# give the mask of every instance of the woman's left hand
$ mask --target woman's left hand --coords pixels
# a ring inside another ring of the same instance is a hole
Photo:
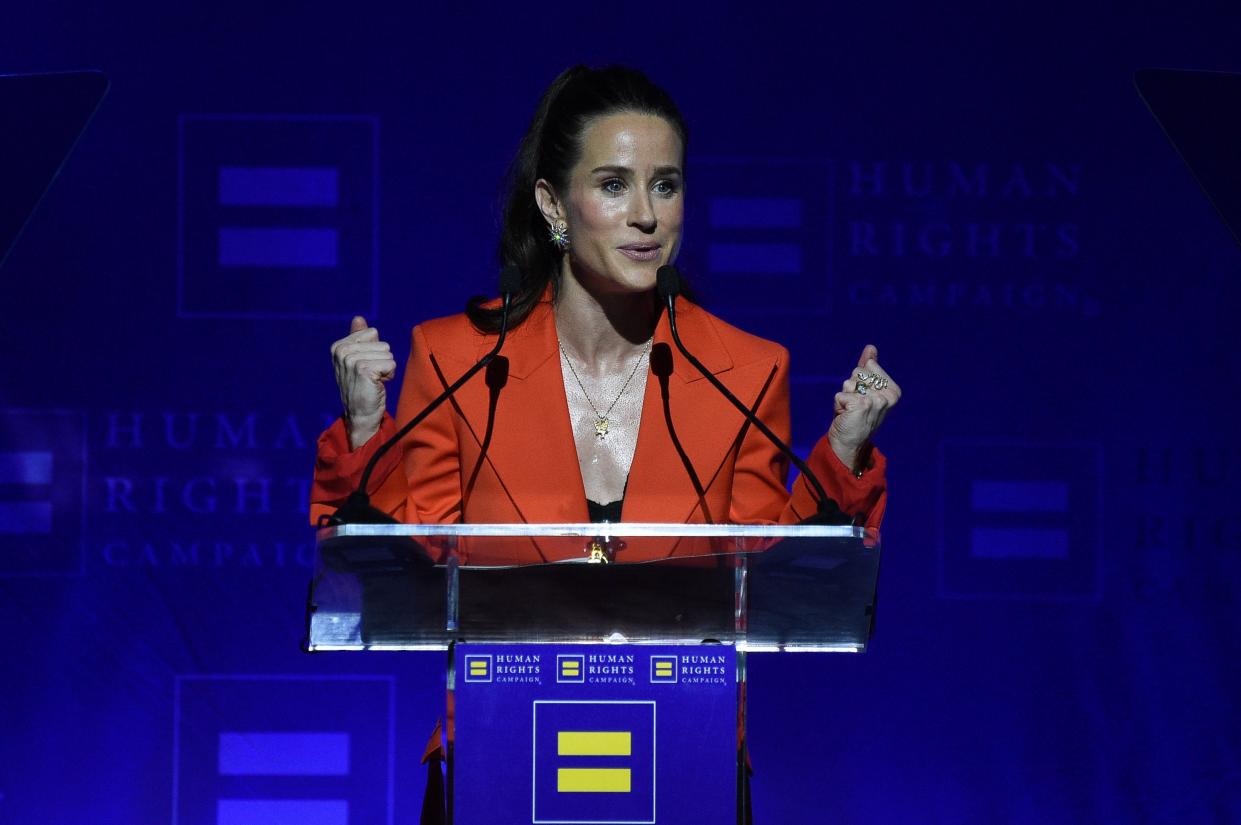
[[[828,432],[829,441],[834,452],[845,465],[856,472],[865,468],[859,467],[859,456],[889,411],[900,399],[901,389],[879,364],[877,347],[867,344],[852,375],[843,382],[842,391],[835,395],[835,414]],[[874,376],[868,381],[859,380],[858,373]]]

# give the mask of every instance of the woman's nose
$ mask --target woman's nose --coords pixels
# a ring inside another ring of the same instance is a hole
[[[649,194],[642,193],[637,195],[631,203],[629,217],[629,224],[640,228],[647,232],[654,229],[656,222],[655,212]]]

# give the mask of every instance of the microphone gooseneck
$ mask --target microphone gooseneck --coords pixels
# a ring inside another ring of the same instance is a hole
[[[380,446],[365,466],[358,486],[332,515],[325,517],[327,526],[336,526],[352,523],[361,524],[396,523],[395,519],[370,504],[368,489],[371,478],[381,458],[414,428],[449,398],[472,377],[493,361],[500,351],[505,341],[513,295],[521,286],[521,272],[517,266],[509,265],[502,269],[499,279],[500,292],[502,297],[502,313],[497,340],[493,348]]]
[[[818,478],[804,461],[695,357],[682,342],[677,328],[675,302],[680,293],[681,278],[676,268],[670,265],[663,265],[657,271],[657,293],[667,309],[671,334],[674,342],[684,358],[708,380],[760,432],[790,459],[810,485],[815,494],[818,512],[802,523],[836,524],[847,525],[853,521],[826,492]]]

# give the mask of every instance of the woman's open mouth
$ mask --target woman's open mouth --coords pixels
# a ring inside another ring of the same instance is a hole
[[[661,247],[659,244],[649,243],[644,243],[640,244],[629,244],[618,248],[620,252],[630,259],[637,261],[646,262],[653,261],[658,259]]]

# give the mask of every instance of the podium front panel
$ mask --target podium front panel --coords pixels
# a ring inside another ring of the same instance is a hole
[[[455,825],[491,825],[499,821],[543,823],[720,823],[736,821],[738,731],[737,654],[732,646],[459,644],[453,649],[453,821]]]

